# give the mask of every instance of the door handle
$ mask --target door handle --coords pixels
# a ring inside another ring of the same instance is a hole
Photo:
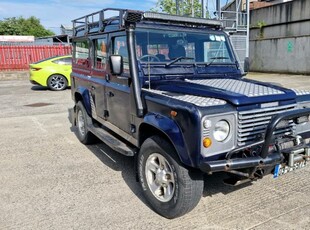
[[[115,95],[111,92],[109,92],[105,94],[108,95],[106,96],[112,97]]]
[[[105,76],[106,81],[110,81],[110,76],[111,75],[107,74]]]

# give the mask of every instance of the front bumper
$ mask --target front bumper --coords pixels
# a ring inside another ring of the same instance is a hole
[[[248,168],[260,167],[273,166],[280,163],[284,160],[284,158],[283,154],[277,152],[269,155],[265,158],[264,158],[258,156],[245,158],[238,158],[226,160],[213,161],[209,161],[201,162],[200,166],[198,167],[204,172],[208,172],[206,173],[214,172],[227,171]]]
[[[270,152],[270,146],[273,146],[277,140],[275,140],[274,134],[273,134],[277,126],[281,121],[290,120],[297,122],[298,118],[305,117],[305,116],[310,117],[310,110],[308,107],[307,109],[303,109],[285,112],[274,117],[271,121],[266,130],[265,136],[264,140],[254,144],[250,146],[246,146],[241,149],[234,150],[226,155],[226,159],[223,160],[211,161],[202,160],[199,165],[200,170],[204,172],[209,173],[223,171],[229,171],[242,169],[271,167],[279,164],[283,164],[293,168],[296,162],[304,161],[308,161],[310,157],[310,145],[304,141],[299,139],[300,143],[295,146],[291,146],[288,148],[279,148],[275,151]],[[232,158],[233,155],[247,148],[252,147],[256,145],[262,145],[261,152],[257,156],[253,156],[244,158]]]

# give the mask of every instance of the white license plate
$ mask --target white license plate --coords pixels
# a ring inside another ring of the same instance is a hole
[[[298,169],[303,168],[308,164],[310,163],[306,161],[302,161],[300,162],[296,162],[293,167],[290,167],[286,165],[283,165],[279,164],[275,166],[274,174],[273,177],[276,178],[279,176],[286,174],[290,172]]]

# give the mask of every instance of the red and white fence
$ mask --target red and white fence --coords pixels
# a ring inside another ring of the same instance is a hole
[[[71,46],[55,45],[40,45],[26,46],[4,45],[0,45],[0,71],[19,70],[27,70],[30,64],[34,62],[54,56],[65,55],[71,54]]]

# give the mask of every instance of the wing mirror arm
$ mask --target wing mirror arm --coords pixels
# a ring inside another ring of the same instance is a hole
[[[249,59],[247,56],[244,61],[244,69],[243,67],[244,71],[244,75],[245,75],[249,72],[250,62],[249,64]]]

